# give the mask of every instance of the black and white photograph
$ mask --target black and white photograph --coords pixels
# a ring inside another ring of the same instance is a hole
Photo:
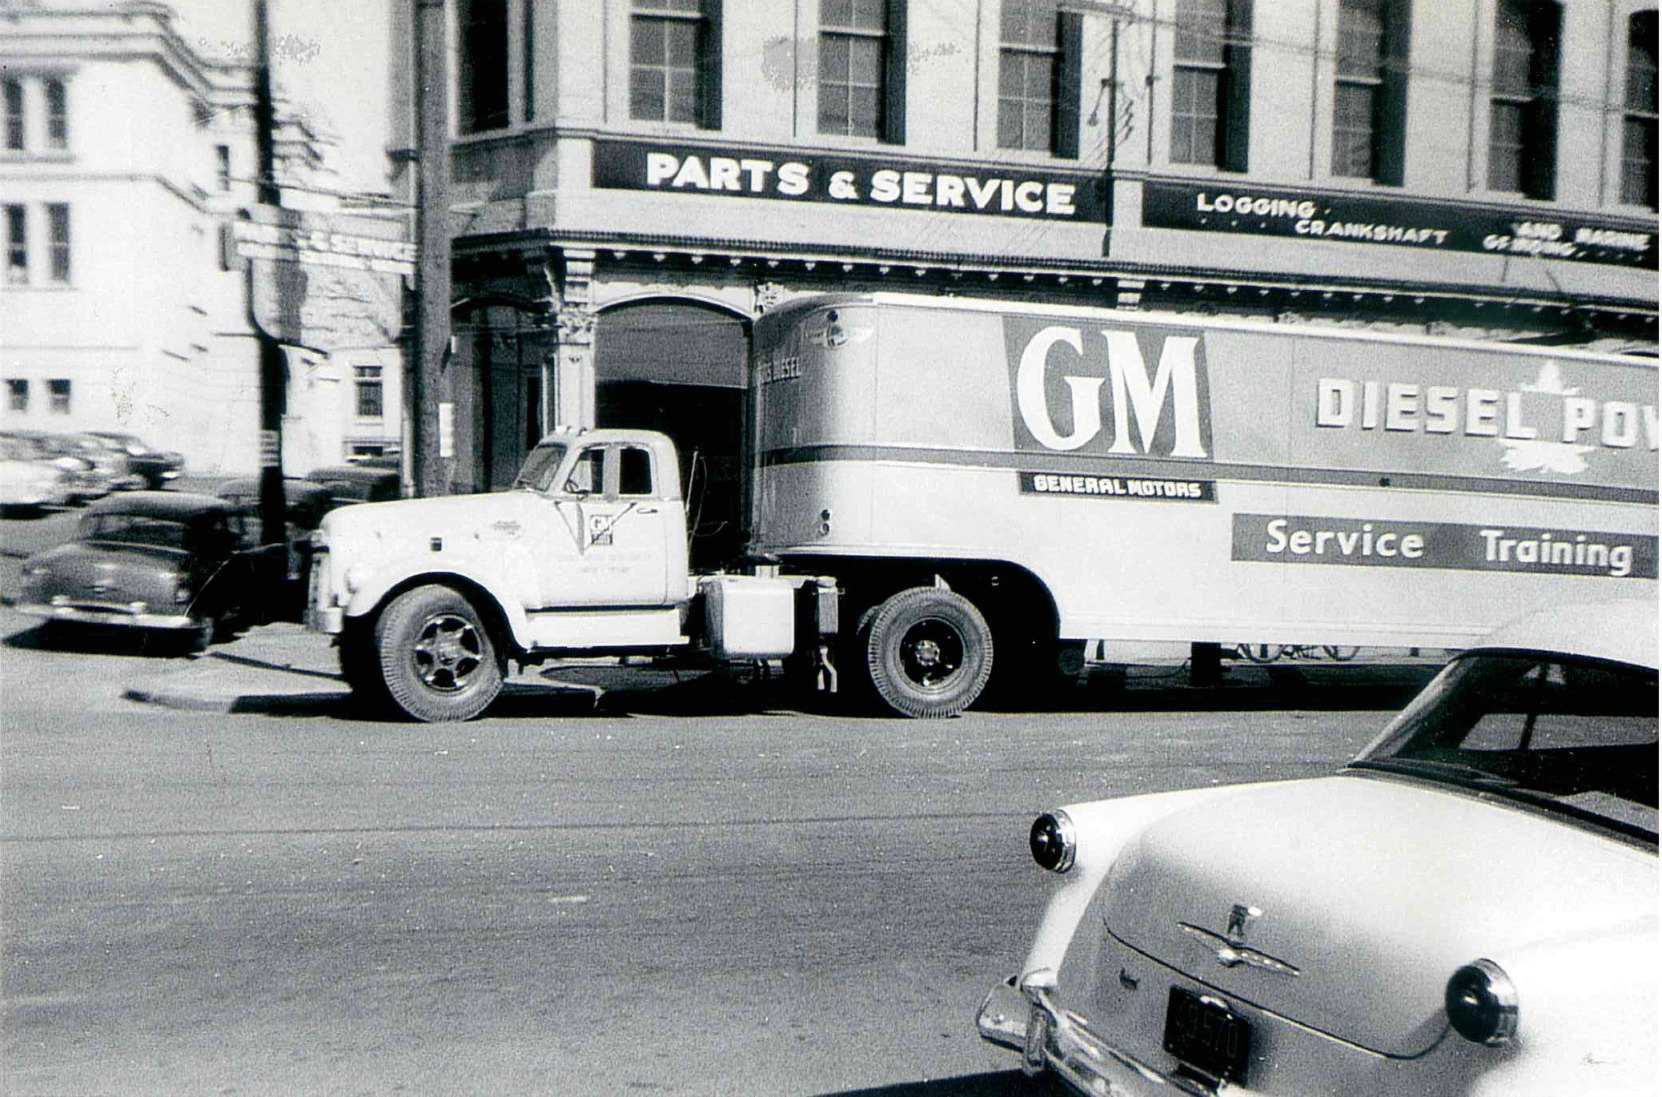
[[[0,1093],[17,1097],[200,1097],[369,1094],[589,1097],[1640,1097],[1662,1091],[1658,860],[1658,5],[1641,0],[0,0]]]

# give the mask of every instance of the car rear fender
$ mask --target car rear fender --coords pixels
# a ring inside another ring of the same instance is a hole
[[[1172,813],[1259,786],[1237,785],[1175,791],[1076,804],[1062,808],[1073,824],[1077,850],[1071,870],[1059,876],[1021,970],[1019,986],[1056,988],[1063,961],[1080,921],[1122,848],[1147,825]]]

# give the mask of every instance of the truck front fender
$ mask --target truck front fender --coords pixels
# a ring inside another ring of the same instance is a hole
[[[435,567],[435,560],[423,559],[400,565],[377,567],[373,575],[352,590],[344,609],[346,618],[360,618],[377,613],[392,597],[414,587],[430,583],[457,587],[477,602],[480,611],[497,614],[517,648],[526,649],[530,643],[530,632],[523,601],[502,577],[465,561],[446,561],[442,567]]]

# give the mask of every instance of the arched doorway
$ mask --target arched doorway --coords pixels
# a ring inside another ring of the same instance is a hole
[[[694,302],[661,298],[618,305],[600,312],[596,322],[594,350],[597,426],[656,429],[670,436],[677,446],[688,507],[692,566],[710,567],[732,559],[743,548],[743,518],[741,453],[745,410],[749,323],[734,312]]]

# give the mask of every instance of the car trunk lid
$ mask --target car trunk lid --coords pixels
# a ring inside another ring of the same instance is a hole
[[[1386,1055],[1411,1056],[1427,1050],[1443,1031],[1443,989],[1455,969],[1480,957],[1498,960],[1529,943],[1621,923],[1655,900],[1654,856],[1536,814],[1407,781],[1357,775],[1271,786],[1168,817],[1124,850],[1104,886],[1101,909],[1107,929],[1126,944],[1226,994]],[[1561,868],[1543,888],[1539,864],[1544,859]],[[1649,862],[1650,873],[1632,871],[1634,858]]]

